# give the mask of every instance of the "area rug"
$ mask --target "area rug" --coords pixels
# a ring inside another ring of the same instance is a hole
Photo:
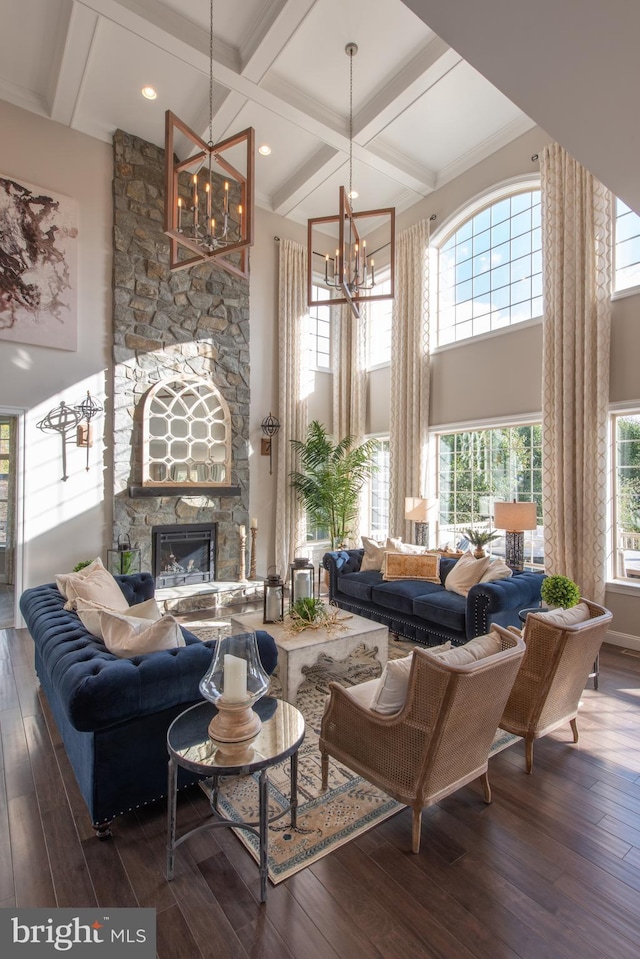
[[[320,755],[318,745],[321,718],[329,691],[328,684],[334,680],[348,687],[379,675],[380,667],[372,652],[362,645],[345,663],[323,654],[309,671],[299,690],[296,704],[305,718],[305,739],[298,753],[298,810],[297,829],[291,830],[288,815],[270,825],[268,843],[268,874],[272,883],[278,883],[403,809],[403,805],[394,800],[333,759],[329,760],[329,783],[326,792],[321,791]],[[228,778],[220,787],[219,808],[228,819],[256,821],[258,802],[257,777]],[[289,805],[290,766],[288,762],[269,770],[269,792],[270,816],[274,816]],[[258,838],[243,830],[235,832],[257,862],[259,858]],[[408,655],[415,645],[390,639],[389,659]],[[491,754],[511,745],[517,738],[499,730]],[[276,670],[271,682],[270,695],[279,697],[281,690]],[[209,636],[192,625],[191,629],[205,639]]]

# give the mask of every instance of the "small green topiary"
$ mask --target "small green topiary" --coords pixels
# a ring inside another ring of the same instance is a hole
[[[91,564],[92,560],[85,560],[77,563],[73,568],[73,572],[77,572]]]
[[[557,606],[567,609],[576,605],[580,599],[580,591],[578,585],[573,581],[567,577],[562,575],[553,575],[548,577],[542,582],[541,593],[541,598],[548,606]]]

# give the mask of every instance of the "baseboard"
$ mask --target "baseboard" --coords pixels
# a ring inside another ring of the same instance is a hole
[[[640,652],[640,636],[609,630],[607,634],[605,642],[617,646]]]

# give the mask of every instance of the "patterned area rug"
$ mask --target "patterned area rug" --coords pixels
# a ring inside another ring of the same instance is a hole
[[[329,763],[329,789],[321,791],[320,755],[318,745],[321,719],[330,681],[336,681],[348,686],[373,678],[381,672],[372,651],[362,646],[346,661],[338,661],[324,654],[307,673],[307,678],[300,687],[296,704],[304,716],[306,725],[305,738],[298,755],[298,823],[295,831],[288,825],[289,817],[285,816],[269,827],[268,852],[269,878],[275,885],[399,811],[404,807],[333,759]],[[258,801],[257,777],[240,777],[227,780],[220,789],[220,808],[229,819],[256,821]],[[275,815],[289,804],[289,762],[269,770],[270,792],[270,815]],[[237,830],[236,834],[257,861],[259,857],[258,839],[244,830]],[[409,655],[413,647],[411,643],[389,640],[389,659]],[[491,754],[509,746],[518,738],[499,731]],[[275,670],[269,694],[278,697],[282,690]],[[197,630],[194,624],[189,627],[203,639],[211,638],[203,628]]]

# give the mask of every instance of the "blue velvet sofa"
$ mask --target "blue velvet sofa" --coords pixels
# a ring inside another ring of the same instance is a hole
[[[444,582],[457,559],[440,558],[440,584],[416,580],[384,581],[381,572],[360,570],[364,549],[352,549],[325,553],[322,564],[329,574],[329,600],[341,608],[384,624],[392,633],[428,645],[436,645],[449,640],[455,645],[462,645],[475,636],[486,634],[494,623],[504,626],[520,625],[518,613],[521,609],[538,603],[544,574],[528,571],[516,572],[511,578],[474,585],[466,597],[445,589]]]
[[[97,835],[102,839],[110,835],[110,824],[117,815],[166,795],[168,757],[165,738],[169,724],[182,711],[202,698],[198,684],[211,662],[216,640],[203,642],[183,628],[186,646],[123,659],[111,654],[103,643],[86,630],[76,613],[64,610],[65,599],[53,583],[27,589],[20,598],[20,608],[35,645],[35,668],[59,730]],[[115,576],[130,606],[154,596],[154,581],[151,573]],[[277,649],[270,634],[258,631],[258,644],[262,662],[269,675],[277,664]],[[181,768],[179,785],[183,786],[199,778]]]

